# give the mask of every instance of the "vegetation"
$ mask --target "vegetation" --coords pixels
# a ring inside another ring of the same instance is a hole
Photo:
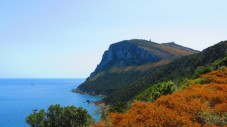
[[[100,89],[99,82],[94,81],[96,84],[92,86],[93,88],[114,93],[104,99],[104,103],[112,105],[108,109],[101,113],[104,115],[98,123],[94,123],[91,118],[84,109],[71,106],[64,107],[60,107],[60,105],[51,105],[46,112],[41,109],[40,111],[34,110],[33,113],[26,118],[26,122],[33,127],[82,127],[86,126],[101,127],[163,127],[174,127],[178,126],[197,127],[210,127],[223,126],[227,127],[227,67],[227,41],[225,41],[208,48],[201,53],[188,56],[178,59],[168,64],[146,70],[142,73],[137,73],[137,71],[128,72],[126,71],[119,72],[115,70],[115,73],[109,73],[114,70],[109,69],[108,75],[101,76],[96,78],[107,78],[106,83],[111,83],[109,79],[115,79],[114,81],[117,85],[113,87],[110,85]],[[122,82],[130,84],[126,86],[120,86]]]
[[[181,82],[174,82],[170,81],[166,82],[161,82],[154,85],[150,84],[150,87],[136,95],[134,99],[138,101],[152,102],[159,98],[160,96],[170,94],[176,91],[180,91],[193,84],[209,84],[214,79],[210,78],[213,76],[208,77],[209,74],[214,75],[218,75],[216,74],[212,74],[216,72],[216,71],[211,72],[213,73],[208,73],[205,77],[204,73],[205,74],[210,71],[215,69],[219,69],[218,73],[220,73],[224,66],[226,66],[225,62],[226,58],[225,57],[220,59],[219,59],[208,65],[204,66],[200,66],[196,69],[195,74],[191,77],[194,77],[191,79],[183,78]],[[118,101],[118,103],[116,104],[121,104],[122,105],[117,105],[115,104],[111,106],[109,112],[125,112],[131,105],[132,101],[130,101],[126,103]],[[220,79],[220,77],[215,77],[215,79]],[[221,79],[224,81],[225,81],[225,79]],[[195,79],[193,78],[198,77]]]
[[[204,74],[212,71],[214,69],[212,67],[208,66],[201,66],[197,67],[197,69],[195,71],[193,76],[191,77],[194,79],[198,78],[201,74]]]
[[[108,96],[127,87],[134,82],[138,80],[154,70],[158,66],[164,65],[178,58],[195,53],[198,53],[198,51],[183,47],[174,43],[170,43],[160,44],[149,41],[143,40],[134,39],[132,40],[126,40],[118,43],[112,44],[108,50],[104,54],[102,60],[95,70],[87,80],[78,87],[76,91],[82,91],[87,93],[99,95],[99,94]]]
[[[209,72],[210,71],[215,70],[224,66],[227,64],[227,57],[226,59],[227,53],[227,41],[223,41],[215,45],[204,50],[200,53],[187,56],[178,59],[166,65],[164,65],[151,69],[146,75],[142,76],[137,80],[135,80],[126,87],[123,88],[115,92],[106,98],[105,97],[104,102],[108,104],[112,104],[122,102],[127,102],[134,99],[136,95],[137,95],[141,93],[148,88],[155,84],[172,80],[177,86],[181,84],[185,79],[189,79],[198,77],[198,75]],[[199,84],[200,81],[205,83],[205,81],[210,82],[205,79],[201,79],[202,80],[198,81]]]
[[[174,93],[169,95],[162,96],[155,101],[151,103],[147,102],[142,102],[138,101],[134,102],[132,107],[125,113],[109,113],[107,119],[103,120],[97,123],[92,126],[103,127],[109,126],[112,127],[131,127],[129,126],[138,127],[144,127],[148,126],[157,127],[163,126],[164,127],[189,126],[198,127],[205,126],[203,127],[218,126],[227,126],[227,80],[227,68],[221,70],[217,70],[206,74],[201,75],[201,78],[208,78],[211,82],[208,84],[196,84],[189,86],[185,89]]]
[[[80,107],[81,108],[77,108],[73,106],[70,106],[62,107],[59,105],[51,105],[46,112],[42,109],[41,110],[37,112],[37,110],[33,110],[33,113],[29,115],[26,119],[26,122],[32,127],[85,127],[91,124],[92,120],[91,116],[88,114],[86,110]]]
[[[108,110],[108,112],[116,112],[123,113],[127,111],[128,105],[126,103],[120,102],[119,103],[113,104]]]
[[[141,101],[152,102],[158,98],[163,95],[169,94],[175,91],[176,87],[174,83],[171,81],[167,82],[162,82],[154,85],[150,87],[143,92],[136,96],[135,99]]]
[[[139,79],[139,77],[143,76],[148,72],[146,71],[133,71],[127,72],[129,71],[119,72],[111,72],[114,70],[110,69],[106,69],[106,70],[101,73],[103,73],[102,76],[96,76],[98,77],[94,80],[88,82],[90,83],[85,82],[87,83],[78,87],[80,88],[79,90],[85,91],[92,94],[99,95],[99,94],[104,95],[109,95],[114,92],[119,90],[125,87],[136,79]]]

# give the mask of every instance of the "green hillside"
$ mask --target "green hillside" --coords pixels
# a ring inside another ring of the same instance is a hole
[[[127,40],[112,44],[109,48],[104,54],[102,60],[95,70],[87,80],[76,89],[74,91],[83,93],[87,93],[97,95],[101,94],[109,96],[117,91],[127,88],[128,86],[142,77],[143,77],[155,70],[155,68],[169,63],[174,60],[191,54],[198,53],[197,51],[178,45],[173,42],[168,43],[160,44],[154,42],[143,40],[134,39],[132,40]]]
[[[215,60],[217,60],[223,58],[227,55],[227,41],[223,41],[202,51],[201,53],[191,55],[180,58],[168,64],[164,65],[154,68],[153,67],[151,71],[142,77],[130,84],[126,87],[116,92],[104,99],[104,102],[110,104],[121,102],[126,102],[133,98],[137,95],[153,85],[160,82],[168,81],[172,80],[177,85],[182,82],[185,78],[193,78],[194,73],[201,67],[199,66],[208,66],[212,64],[216,64],[213,62],[219,62]]]

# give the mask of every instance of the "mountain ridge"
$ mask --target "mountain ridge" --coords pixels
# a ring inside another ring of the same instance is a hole
[[[140,39],[134,39],[130,40],[126,40],[111,44],[108,50],[104,52],[102,59],[100,63],[95,70],[91,75],[91,77],[98,73],[99,72],[104,70],[111,66],[118,66],[118,67],[134,65],[141,65],[150,62],[156,62],[161,60],[167,57],[171,58],[172,57],[180,57],[182,56],[191,54],[191,52],[198,52],[198,51],[178,45],[172,42],[171,43],[165,43],[161,44],[150,41],[148,41]],[[177,48],[175,52],[173,51],[174,49],[172,48]],[[163,49],[167,51],[159,50],[163,48]],[[173,54],[175,55],[177,56],[173,56]]]
[[[76,89],[73,91],[80,92],[85,92],[91,94],[99,95],[100,94],[109,95],[114,92],[125,87],[133,81],[144,75],[150,71],[154,67],[166,64],[180,57],[200,52],[195,50],[178,45],[174,43],[169,43],[161,44],[150,41],[139,39],[133,39],[131,40],[125,40],[115,43],[111,44],[108,50],[104,52],[102,59],[100,63],[97,67],[94,72],[91,73],[90,77],[88,77],[84,83],[83,83]]]

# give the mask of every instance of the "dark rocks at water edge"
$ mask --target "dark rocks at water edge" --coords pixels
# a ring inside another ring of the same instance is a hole
[[[92,93],[85,92],[78,89],[74,89],[71,91],[77,93],[81,94],[85,94],[93,96],[103,97],[103,98],[107,96],[104,95],[98,95],[94,93],[96,92],[90,92]]]

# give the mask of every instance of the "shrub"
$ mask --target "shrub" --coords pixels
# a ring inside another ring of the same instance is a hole
[[[198,78],[200,75],[210,72],[214,69],[213,68],[209,66],[202,66],[198,67],[195,71],[193,76],[191,77],[194,79]]]
[[[161,96],[164,95],[169,94],[175,91],[176,87],[174,83],[171,81],[167,82],[162,82],[154,85],[150,87],[140,94],[135,97],[136,100],[142,101],[146,101],[151,102],[155,100]]]
[[[131,126],[136,127],[144,127],[148,126],[157,127],[163,126],[165,127],[188,126],[198,127],[205,126],[227,126],[226,119],[226,109],[227,95],[226,97],[227,89],[227,84],[211,84],[207,84],[201,85],[200,84],[194,85],[188,87],[184,90],[177,92],[173,93],[172,95],[168,95],[162,96],[155,101],[151,103],[145,102],[135,102],[131,108],[125,113],[112,113],[108,114],[108,117],[105,122],[97,123],[97,125],[105,127],[127,127]]]
[[[38,112],[36,111],[38,110],[34,110],[32,114],[31,114],[26,118],[26,122],[32,127],[81,127],[88,126],[92,121],[91,117],[87,112],[86,110],[80,107],[78,108],[71,106],[62,107],[59,105],[51,105],[46,112],[42,109]]]

